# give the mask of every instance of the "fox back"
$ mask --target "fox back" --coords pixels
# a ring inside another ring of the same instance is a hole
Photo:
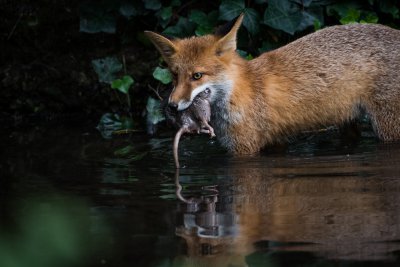
[[[211,91],[211,106],[212,110],[211,123],[221,144],[234,154],[249,154],[257,152],[266,145],[282,141],[302,131],[333,124],[339,125],[358,116],[361,109],[365,110],[370,116],[373,128],[377,136],[384,141],[400,140],[400,77],[397,73],[400,69],[400,31],[385,26],[372,24],[354,24],[329,27],[303,37],[276,50],[265,53],[250,61],[241,58],[236,52],[236,35],[244,16],[240,16],[228,29],[217,31],[216,34],[183,39],[171,40],[152,32],[146,33],[165,59],[174,78],[174,88],[169,99],[170,105],[182,111],[190,105],[197,94],[207,89]]]

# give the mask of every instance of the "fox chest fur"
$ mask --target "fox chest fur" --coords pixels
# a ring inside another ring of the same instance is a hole
[[[368,24],[357,24],[330,27],[306,36],[276,50],[264,54],[248,62],[236,54],[236,34],[242,20],[242,15],[224,34],[218,33],[212,35],[182,39],[172,41],[155,33],[147,33],[167,62],[174,77],[174,89],[168,102],[179,110],[187,108],[197,94],[207,89],[211,90],[211,123],[221,144],[234,154],[253,154],[266,145],[282,141],[298,132],[326,125],[340,124],[356,117],[361,107],[369,114],[376,136],[385,141],[400,140],[400,77],[398,73],[400,66],[400,31],[385,26]]]

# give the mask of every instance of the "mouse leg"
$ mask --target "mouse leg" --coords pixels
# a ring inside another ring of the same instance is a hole
[[[205,133],[209,134],[211,138],[215,137],[214,129],[210,126],[206,120],[203,120],[202,123],[202,128],[201,132],[204,133]]]

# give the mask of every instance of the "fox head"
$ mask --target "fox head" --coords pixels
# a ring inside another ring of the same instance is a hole
[[[232,86],[232,81],[228,78],[232,75],[229,71],[229,66],[233,58],[237,57],[236,51],[236,40],[237,32],[243,19],[243,13],[236,20],[231,22],[217,30],[216,33],[199,37],[194,37],[182,39],[169,39],[159,34],[149,31],[144,32],[149,38],[161,54],[168,66],[173,77],[174,88],[169,98],[169,105],[179,110],[183,110],[190,106],[193,100],[198,94],[207,89],[211,90],[211,102],[215,101],[219,95],[223,95],[227,93]]]

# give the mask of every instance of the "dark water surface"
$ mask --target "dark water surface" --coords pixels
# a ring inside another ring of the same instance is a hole
[[[101,266],[378,266],[400,266],[400,144],[382,144],[365,137],[355,143],[346,145],[339,139],[316,140],[312,138],[298,141],[287,147],[252,157],[232,158],[206,137],[183,138],[180,148],[181,165],[185,166],[179,174],[175,174],[171,148],[172,139],[170,135],[150,139],[140,134],[105,140],[94,129],[58,127],[2,134],[0,172],[0,267]]]

